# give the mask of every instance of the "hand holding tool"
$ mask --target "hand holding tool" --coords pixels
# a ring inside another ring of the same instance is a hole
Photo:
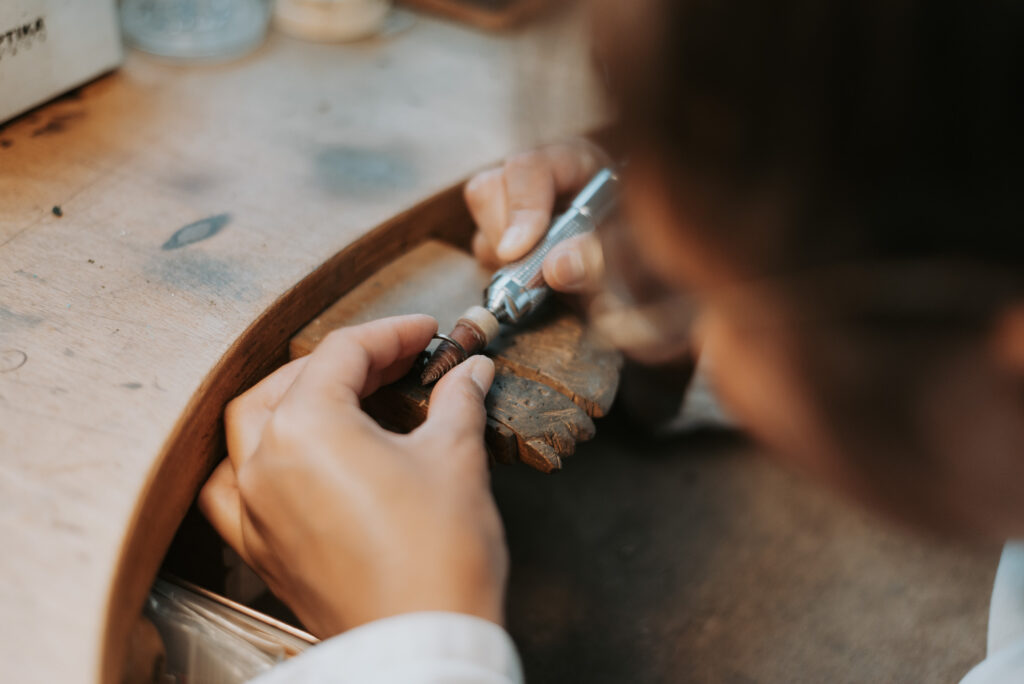
[[[619,179],[613,170],[605,168],[598,172],[573,200],[568,210],[554,219],[544,237],[526,256],[503,267],[496,272],[484,294],[484,306],[472,306],[462,315],[449,335],[437,335],[441,342],[431,355],[421,375],[423,385],[432,383],[470,356],[483,350],[500,331],[500,324],[519,324],[546,300],[551,290],[543,278],[542,267],[545,258],[554,246],[567,239],[590,232],[614,209],[617,199]]]

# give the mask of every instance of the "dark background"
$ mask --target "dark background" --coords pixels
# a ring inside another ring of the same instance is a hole
[[[598,439],[582,446],[561,472],[547,477],[523,467],[497,468],[493,484],[506,525],[512,563],[507,619],[531,684],[577,682],[831,683],[956,683],[984,654],[989,596],[999,556],[998,547],[974,548],[921,537],[890,525],[762,458],[759,448],[734,435],[705,433],[660,441],[639,438],[625,421],[613,417],[598,423]]]
[[[757,447],[735,434],[707,432],[654,441],[614,413],[598,422],[598,438],[582,445],[561,472],[547,476],[523,466],[494,466],[494,490],[506,525],[511,561],[507,625],[520,651],[529,684],[602,684],[678,682],[708,684],[954,684],[984,656],[989,598],[1000,551],[997,546],[975,547],[909,534],[778,467]],[[225,594],[222,542],[193,507],[170,549],[164,570]],[[298,624],[288,610],[268,592],[252,603],[255,608]]]

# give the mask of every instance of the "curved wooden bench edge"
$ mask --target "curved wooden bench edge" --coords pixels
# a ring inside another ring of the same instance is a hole
[[[235,341],[199,387],[181,415],[151,469],[128,525],[108,592],[98,681],[108,684],[119,684],[130,632],[171,541],[201,485],[219,457],[225,453],[221,414],[226,403],[287,360],[289,340],[301,327],[379,267],[423,240],[436,238],[467,248],[474,226],[462,198],[462,181],[419,203],[368,232],[329,259],[278,298]]]

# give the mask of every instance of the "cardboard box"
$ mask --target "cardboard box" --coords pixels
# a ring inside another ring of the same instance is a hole
[[[115,0],[1,0],[0,5],[0,123],[115,68],[122,59],[122,45]]]

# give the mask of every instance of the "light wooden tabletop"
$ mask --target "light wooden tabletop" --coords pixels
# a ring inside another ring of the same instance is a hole
[[[516,148],[592,128],[602,117],[580,53],[577,24],[565,20],[503,38],[420,17],[411,28],[386,38],[340,46],[307,44],[277,35],[245,60],[214,66],[174,66],[131,52],[121,70],[0,128],[0,543],[0,660],[7,682],[88,682],[113,679],[124,651],[124,636],[181,515],[208,466],[206,455],[183,454],[168,445],[193,443],[188,416],[220,411],[220,397],[202,403],[212,375],[230,353],[245,358],[248,329],[318,266],[373,227]],[[537,76],[553,97],[537,97],[523,87]],[[293,330],[272,330],[280,345]]]

